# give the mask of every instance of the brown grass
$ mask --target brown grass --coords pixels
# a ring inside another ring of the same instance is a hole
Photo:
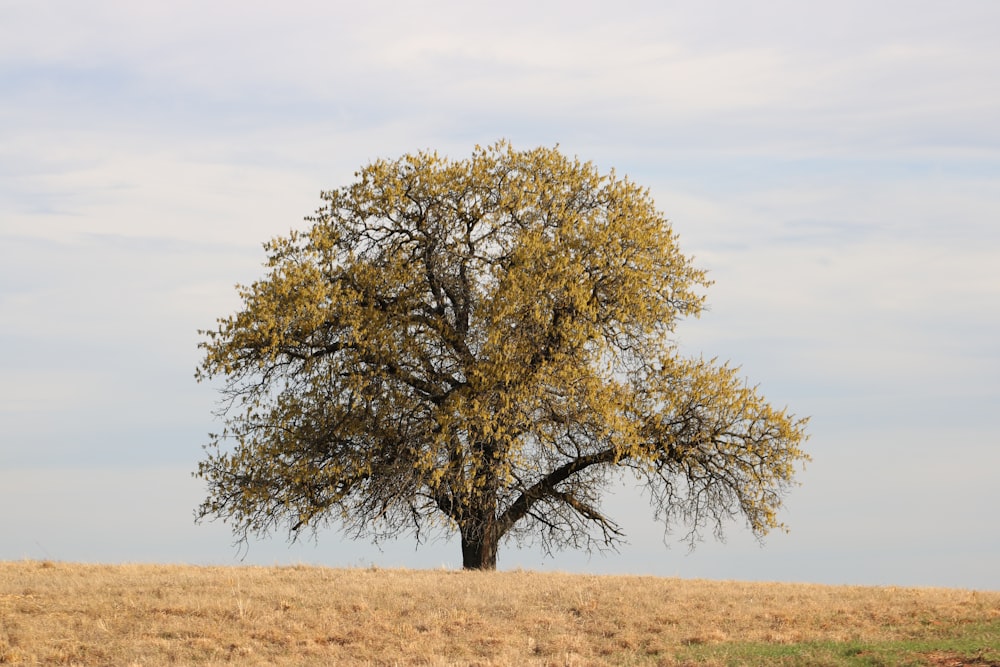
[[[996,624],[1000,618],[1000,592],[721,582],[640,577],[498,572],[493,573],[359,569],[339,570],[308,567],[212,567],[133,565],[109,566],[27,561],[0,564],[0,664],[130,665],[239,664],[518,665],[671,664],[695,648],[729,643],[880,642],[945,639],[970,625]]]

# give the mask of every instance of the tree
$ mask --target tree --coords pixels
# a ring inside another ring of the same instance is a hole
[[[600,496],[619,469],[633,472],[649,492],[655,517],[667,525],[684,524],[693,543],[708,525],[721,537],[724,521],[741,516],[759,538],[780,524],[775,517],[803,453],[805,421],[772,407],[728,365],[680,356],[673,334],[679,318],[700,314],[708,279],[679,251],[676,236],[644,188],[546,148],[518,152],[503,141],[458,162],[427,152],[373,163],[357,172],[353,185],[326,192],[309,228],[265,243],[267,276],[240,291],[243,309],[204,332],[198,379],[223,378],[222,435],[213,435],[197,473],[210,489],[196,516],[230,520],[241,539],[287,526],[293,539],[303,530],[333,523],[352,537],[384,538],[412,530],[420,541],[430,527],[459,531],[464,568],[495,569],[500,540],[538,541],[547,552],[560,548],[614,548],[623,537],[621,528],[601,509]]]

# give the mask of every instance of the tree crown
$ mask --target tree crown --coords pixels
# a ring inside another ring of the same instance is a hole
[[[240,291],[244,308],[205,333],[199,379],[223,376],[225,433],[215,437],[197,474],[208,481],[211,493],[198,514],[232,518],[243,535],[286,523],[294,531],[332,519],[354,535],[386,536],[432,524],[460,530],[465,546],[495,563],[496,542],[505,536],[541,540],[544,547],[614,545],[621,531],[600,509],[600,494],[613,468],[629,468],[646,481],[657,515],[668,524],[678,519],[690,526],[692,540],[708,521],[721,531],[723,520],[741,514],[758,536],[777,526],[776,511],[803,453],[804,422],[771,407],[728,366],[681,358],[672,339],[678,319],[701,313],[708,279],[679,250],[676,236],[644,188],[551,149],[517,151],[503,141],[456,162],[428,152],[375,162],[358,171],[353,185],[321,193],[324,206],[308,219],[312,227],[268,242],[267,276]]]

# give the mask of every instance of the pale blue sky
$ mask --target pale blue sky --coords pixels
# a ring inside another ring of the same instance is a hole
[[[995,425],[1000,393],[1000,5],[992,0],[937,2],[507,2],[261,2],[39,2],[0,2],[0,507],[0,559],[49,558],[69,561],[231,563],[235,553],[226,526],[192,524],[204,489],[191,476],[213,422],[213,387],[195,384],[198,334],[238,305],[233,285],[261,276],[262,241],[298,226],[319,204],[318,191],[347,184],[357,168],[373,159],[429,148],[456,157],[505,137],[519,147],[554,146],[645,184],[679,233],[682,248],[714,277],[708,314],[677,329],[685,350],[731,360],[773,401],[811,418],[811,463],[786,505],[790,534],[773,534],[761,548],[736,524],[723,545],[709,539],[690,555],[677,534],[666,542],[641,496],[627,485],[606,506],[626,526],[631,542],[620,554],[543,556],[508,545],[499,566],[731,579],[1000,588],[1000,440]],[[457,543],[357,545],[331,531],[289,549],[281,535],[251,544],[245,562],[432,567],[460,565]]]

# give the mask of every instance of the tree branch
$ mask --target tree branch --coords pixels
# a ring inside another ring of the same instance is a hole
[[[498,522],[498,535],[503,535],[515,524],[526,515],[534,504],[545,497],[558,497],[559,493],[556,489],[557,485],[579,472],[592,466],[614,462],[619,456],[618,452],[613,446],[599,452],[574,459],[550,472],[520,495],[500,516]]]

